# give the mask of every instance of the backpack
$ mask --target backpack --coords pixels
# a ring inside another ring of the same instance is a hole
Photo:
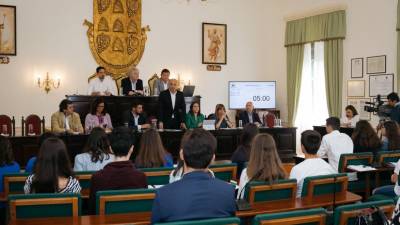
[[[365,209],[361,210],[360,214],[357,216],[355,221],[354,225],[388,225],[390,224],[386,216],[383,212],[383,211],[378,208],[379,207],[372,206],[372,207]]]

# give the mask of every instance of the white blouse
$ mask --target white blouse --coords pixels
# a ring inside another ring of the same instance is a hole
[[[346,117],[344,117],[341,119],[341,123],[344,124],[350,124],[350,127],[355,127],[357,122],[361,119],[360,118],[359,115],[357,115],[355,116],[350,119]]]

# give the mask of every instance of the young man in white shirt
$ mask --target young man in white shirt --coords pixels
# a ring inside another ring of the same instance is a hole
[[[89,82],[88,95],[97,96],[109,96],[114,95],[114,96],[118,95],[117,90],[116,84],[112,77],[106,75],[106,73],[105,68],[100,66],[96,68],[96,78],[93,79]]]
[[[321,145],[317,155],[320,157],[328,157],[329,163],[336,172],[338,171],[338,166],[341,154],[353,153],[354,144],[351,138],[346,134],[339,132],[340,126],[340,119],[336,117],[331,117],[326,120],[326,128],[327,134],[323,137]]]
[[[337,173],[329,164],[322,159],[318,157],[317,153],[321,143],[321,137],[319,133],[311,130],[306,130],[301,135],[301,145],[302,151],[305,156],[305,160],[299,164],[293,167],[290,174],[290,179],[297,179],[297,197],[301,197],[304,179],[311,176],[328,175]]]

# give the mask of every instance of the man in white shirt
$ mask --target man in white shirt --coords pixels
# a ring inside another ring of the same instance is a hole
[[[352,139],[346,134],[339,132],[340,126],[340,122],[339,118],[335,117],[331,117],[326,120],[326,130],[328,134],[323,137],[320,149],[319,148],[318,155],[320,157],[328,157],[329,163],[337,172],[338,170],[338,166],[341,154],[353,153],[353,149],[354,145]]]
[[[100,66],[96,68],[96,78],[93,79],[89,82],[88,95],[97,96],[109,96],[113,95],[116,96],[117,94],[117,89],[116,84],[112,77],[106,75],[106,73],[105,68]]]
[[[302,151],[305,156],[305,160],[292,168],[290,175],[290,179],[297,179],[297,197],[301,197],[304,179],[311,176],[328,175],[337,173],[329,164],[322,159],[318,157],[317,153],[321,143],[321,137],[319,133],[311,130],[306,130],[301,135],[301,145]]]

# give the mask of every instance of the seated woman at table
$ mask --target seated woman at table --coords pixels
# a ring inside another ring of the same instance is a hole
[[[353,105],[347,105],[345,109],[346,115],[341,120],[341,125],[345,127],[355,127],[357,122],[360,120],[359,116],[357,111]]]
[[[113,127],[111,119],[109,114],[106,112],[104,99],[100,98],[96,98],[93,102],[91,106],[91,110],[89,114],[88,113],[85,119],[85,129],[88,133],[95,127],[100,127],[104,128],[107,132],[111,131]]]
[[[188,129],[192,129],[202,127],[205,116],[201,113],[200,108],[200,104],[197,102],[193,102],[190,106],[190,110],[185,116],[185,120],[186,128]]]
[[[140,142],[140,148],[135,160],[135,166],[138,168],[148,168],[169,167],[173,167],[173,159],[170,153],[166,151],[162,143],[161,138],[157,130],[153,129],[149,129],[144,132],[141,137]]]
[[[244,126],[240,139],[240,142],[238,147],[236,149],[232,156],[231,160],[232,162],[237,164],[238,166],[237,179],[240,175],[242,171],[245,166],[245,163],[249,161],[250,152],[252,144],[251,144],[254,138],[259,132],[257,125],[256,125],[252,123],[249,123]]]
[[[25,194],[36,193],[80,193],[81,189],[79,182],[73,175],[73,172],[65,144],[60,138],[52,137],[45,140],[40,148],[39,153],[33,174],[27,177],[24,187]]]
[[[0,193],[4,191],[3,186],[3,175],[6,173],[16,173],[20,172],[20,167],[18,163],[14,161],[14,159],[12,147],[10,142],[7,137],[1,136],[0,134],[0,186]],[[1,202],[0,204],[0,209],[3,206]]]
[[[30,173],[32,173],[36,163],[37,158],[38,157],[34,156],[29,159],[25,168],[25,172]],[[48,138],[53,137],[57,137],[55,133],[51,132],[44,132],[39,138],[39,148],[40,148],[44,141]]]
[[[217,104],[216,106],[215,113],[210,115],[208,119],[215,120],[215,127],[216,129],[227,128],[233,128],[234,126],[232,122],[230,121],[228,115],[227,117],[225,106],[222,104]]]
[[[353,152],[355,153],[364,152],[372,152],[376,156],[377,152],[381,150],[382,145],[379,138],[377,134],[368,121],[364,120],[359,120],[361,121],[357,122],[356,126],[352,135],[352,139],[354,144],[354,148]]]
[[[385,122],[384,122],[381,130],[382,138],[382,146],[381,150],[384,151],[400,150],[400,136],[399,127],[396,121],[387,121]]]
[[[244,189],[249,181],[263,181],[271,183],[280,179],[286,179],[287,176],[283,167],[279,156],[277,150],[275,142],[272,136],[268,134],[258,134],[254,139],[250,153],[250,157],[248,165],[242,172],[240,178],[238,194],[238,198],[243,198],[244,194]]]
[[[112,153],[109,140],[104,130],[100,127],[96,127],[92,129],[92,130],[89,136],[83,153],[76,155],[75,160],[74,167],[74,171],[97,171],[104,168],[107,164],[114,161],[114,156]]]

